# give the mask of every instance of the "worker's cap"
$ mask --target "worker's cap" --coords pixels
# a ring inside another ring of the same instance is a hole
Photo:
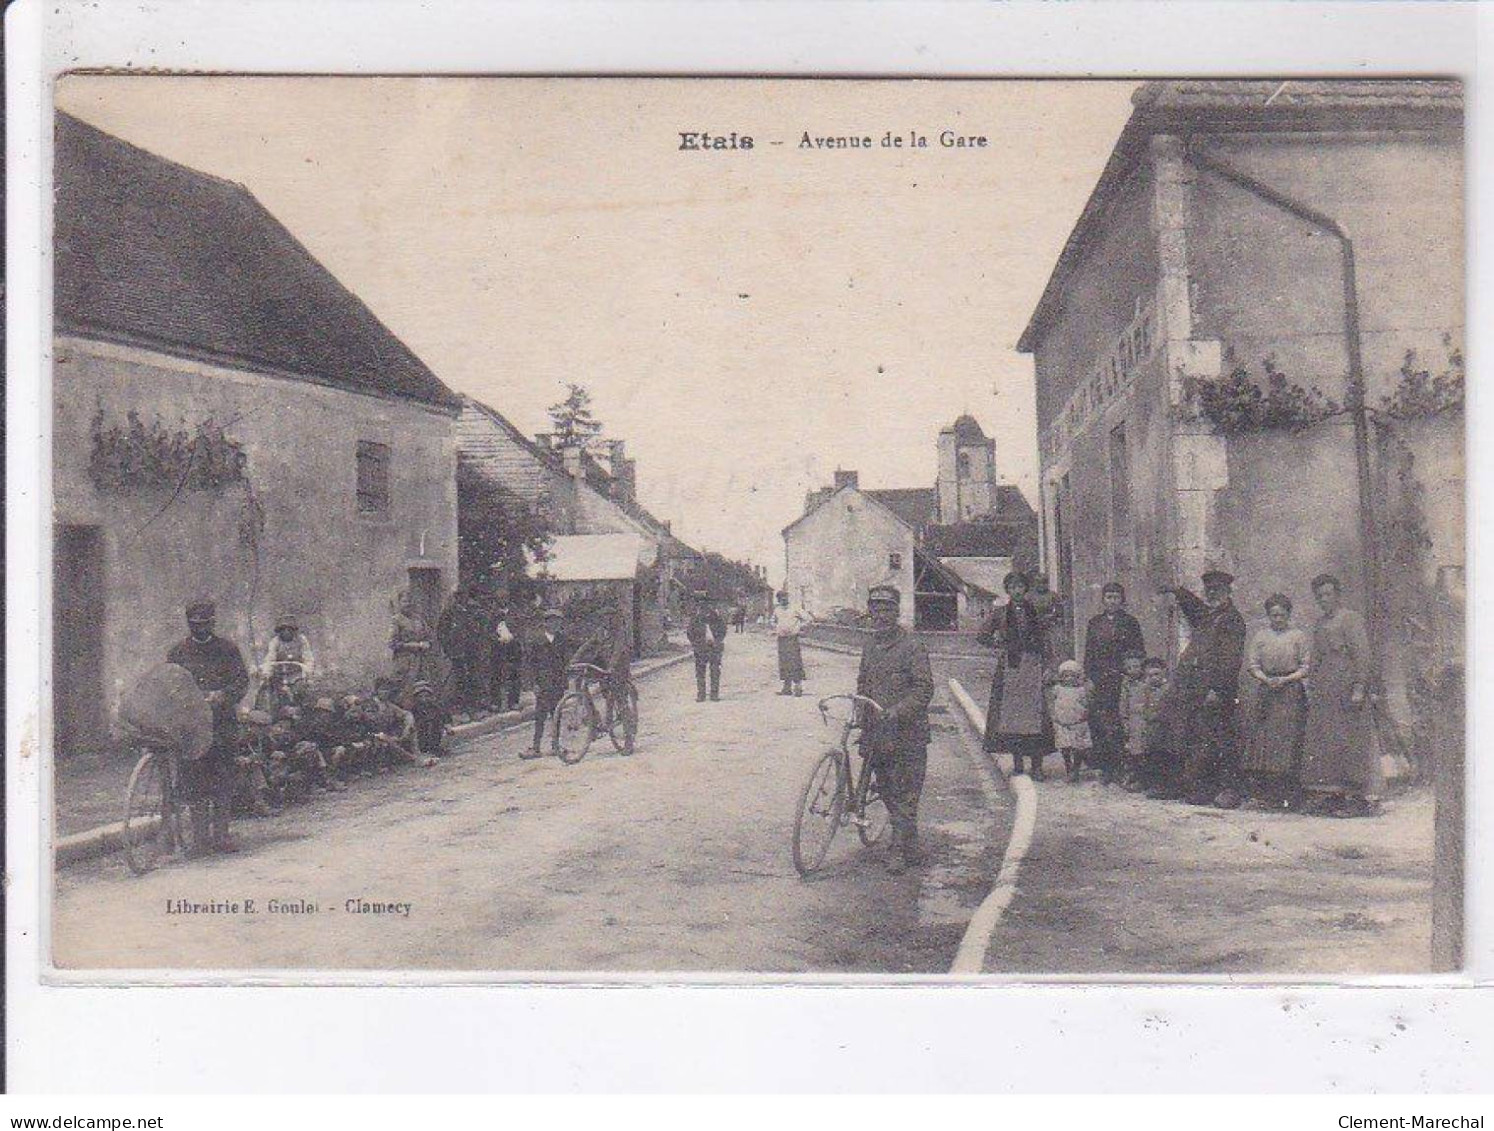
[[[294,615],[288,614],[283,614],[276,619],[274,629],[277,632],[284,628],[287,628],[298,631],[299,627],[298,620]]]
[[[213,601],[205,599],[193,600],[186,607],[186,618],[189,623],[205,623],[214,621],[216,616],[216,607]]]
[[[1104,584],[1102,588],[1102,595],[1115,594],[1124,598],[1125,594],[1124,586],[1118,582],[1112,581]]]
[[[1006,574],[1003,581],[1003,588],[1010,593],[1014,587],[1030,588],[1030,581],[1026,573],[1019,570],[1015,570]]]
[[[901,594],[899,589],[892,585],[877,585],[870,588],[868,592],[868,604],[879,603],[887,603],[898,605],[901,601]]]
[[[1210,569],[1203,573],[1201,579],[1205,588],[1228,587],[1232,585],[1235,579],[1233,575],[1223,570],[1217,569]]]

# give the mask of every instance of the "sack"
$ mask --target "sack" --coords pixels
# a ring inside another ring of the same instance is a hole
[[[179,665],[163,663],[150,669],[123,698],[120,710],[120,722],[150,742],[163,745],[185,759],[198,759],[205,755],[213,742],[213,718],[212,711],[192,674]]]

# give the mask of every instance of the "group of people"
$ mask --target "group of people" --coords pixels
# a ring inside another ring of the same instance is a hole
[[[1158,591],[1173,600],[1188,627],[1188,640],[1171,673],[1163,659],[1147,653],[1140,623],[1127,611],[1125,588],[1113,581],[1102,588],[1103,608],[1085,627],[1081,660],[1058,658],[1053,637],[1061,615],[1055,602],[1034,600],[1034,586],[1020,570],[1005,577],[1008,602],[989,617],[977,638],[998,654],[987,716],[985,748],[1012,756],[1014,772],[1042,779],[1044,756],[1057,750],[1072,781],[1092,769],[1105,781],[1158,798],[1234,809],[1247,801],[1334,816],[1366,816],[1378,813],[1383,785],[1373,732],[1370,649],[1364,618],[1342,605],[1342,584],[1333,574],[1318,575],[1310,585],[1321,614],[1309,634],[1292,625],[1292,601],[1278,592],[1264,601],[1265,625],[1252,635],[1233,599],[1234,576],[1215,568],[1202,574],[1202,597],[1182,586]],[[1255,688],[1242,719],[1240,687],[1242,668]]]

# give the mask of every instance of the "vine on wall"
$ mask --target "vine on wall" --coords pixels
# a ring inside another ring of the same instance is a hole
[[[1274,358],[1268,357],[1262,362],[1264,381],[1258,380],[1243,366],[1236,366],[1228,376],[1216,379],[1193,377],[1184,378],[1184,388],[1189,404],[1221,434],[1233,435],[1274,430],[1302,431],[1342,411],[1341,406],[1314,386],[1304,386],[1291,381],[1276,365]]]
[[[100,406],[90,425],[91,444],[88,473],[95,485],[104,490],[119,491],[161,489],[180,490],[217,490],[246,480],[247,455],[240,444],[227,436],[223,427],[210,417],[198,423],[193,431],[168,429],[159,415],[147,425],[136,410],[128,410],[124,424],[108,423]]]

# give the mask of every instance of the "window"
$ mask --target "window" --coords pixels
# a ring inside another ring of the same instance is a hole
[[[958,475],[962,478],[968,478],[970,474],[970,454],[966,451],[960,451],[957,456],[957,463]]]
[[[896,572],[902,570],[902,556],[900,552],[890,552],[888,558],[888,567],[890,571]]]
[[[366,515],[387,516],[390,510],[389,477],[390,449],[388,445],[369,441],[359,441],[357,445],[357,477],[356,492],[358,513]]]
[[[1114,556],[1114,567],[1117,572],[1129,569],[1132,563],[1133,549],[1133,536],[1131,516],[1131,487],[1129,473],[1129,458],[1125,428],[1123,423],[1115,426],[1110,433],[1111,534]]]

